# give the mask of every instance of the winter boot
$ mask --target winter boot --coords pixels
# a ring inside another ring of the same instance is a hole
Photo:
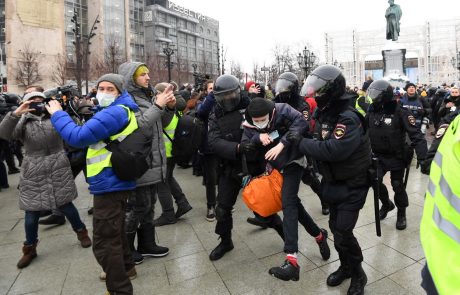
[[[166,247],[158,246],[155,241],[155,230],[153,224],[143,224],[138,230],[138,247],[137,249],[140,254],[145,257],[163,257],[169,254],[169,249]]]
[[[392,211],[395,207],[394,203],[390,200],[388,200],[388,203],[383,203],[379,211],[379,219],[381,220],[385,219],[389,211]]]
[[[398,208],[397,213],[396,229],[400,230],[404,230],[407,226],[406,221],[406,208]]]
[[[248,217],[247,220],[248,223],[253,225],[261,227],[263,229],[268,229],[266,228],[270,226],[266,220],[262,219],[257,215],[253,216],[255,217]]]
[[[64,225],[66,221],[65,216],[56,215],[52,214],[47,218],[40,220],[39,219],[39,224],[44,225]]]
[[[231,235],[227,235],[229,236],[220,236],[221,241],[218,246],[214,249],[212,251],[209,256],[210,260],[213,261],[218,260],[224,256],[227,252],[231,251],[234,247],[231,237]]]
[[[328,260],[330,257],[330,249],[327,242],[328,233],[327,230],[323,229],[321,229],[321,234],[322,232],[321,239],[315,241],[318,243],[320,253],[323,259],[324,260]]]
[[[130,233],[126,233],[127,238],[129,247],[130,249],[133,260],[136,265],[140,264],[144,261],[144,257],[137,251],[134,245],[135,235],[136,237],[136,232],[132,232]]]
[[[321,202],[322,210],[322,214],[324,215],[328,215],[329,213],[329,205],[326,203],[322,201]]]
[[[174,215],[169,218],[164,214],[161,214],[158,218],[153,221],[153,225],[156,226],[162,226],[171,224],[175,224],[176,223],[176,219],[174,216]],[[174,213],[173,211],[172,213]]]
[[[348,266],[349,265],[343,264],[341,261],[341,264],[337,270],[329,275],[327,279],[327,285],[330,286],[336,286],[340,285],[343,281],[351,277],[351,271]]]
[[[80,243],[83,248],[87,248],[91,246],[92,244],[91,239],[89,238],[87,229],[85,227],[81,229],[76,231],[77,237],[80,242]]]
[[[360,295],[364,294],[364,287],[366,286],[367,282],[367,277],[363,269],[361,264],[357,265],[359,266],[353,268],[351,279],[351,283],[347,293],[347,295]]]
[[[269,273],[270,275],[274,276],[279,279],[286,281],[292,280],[293,281],[298,281],[299,279],[300,266],[297,263],[297,259],[289,259],[289,254],[288,257],[282,265],[278,267],[274,267],[270,268]]]
[[[17,267],[20,269],[27,267],[32,261],[33,259],[37,257],[36,247],[38,242],[34,243],[36,244],[28,245],[23,245],[22,251],[23,253],[23,255],[19,261],[18,260]]]
[[[190,205],[188,201],[184,200],[186,201],[179,203],[178,206],[177,210],[175,214],[175,218],[178,219],[185,214],[191,210],[192,210],[192,206]]]

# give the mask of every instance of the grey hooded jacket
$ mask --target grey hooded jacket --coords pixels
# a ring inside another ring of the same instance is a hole
[[[151,168],[136,182],[138,187],[150,185],[164,181],[166,177],[166,155],[162,132],[161,115],[163,110],[154,105],[151,98],[148,97],[140,86],[136,85],[133,79],[133,76],[138,67],[145,64],[138,62],[127,62],[120,65],[118,70],[119,74],[124,75],[124,87],[133,98],[137,105],[139,106],[140,112],[135,115],[140,126],[150,125],[152,127],[154,136],[152,140],[152,156],[150,159]]]
[[[19,183],[19,205],[20,209],[30,211],[37,211],[54,209],[72,201],[77,197],[77,191],[69,161],[64,150],[63,141],[52,125],[50,119],[37,116],[30,114],[25,114],[20,118],[9,113],[0,124],[0,137],[6,140],[15,139],[20,140],[24,145],[25,153]]]

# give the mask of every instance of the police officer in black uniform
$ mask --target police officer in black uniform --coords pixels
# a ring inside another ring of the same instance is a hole
[[[243,132],[242,124],[244,121],[244,112],[249,103],[249,98],[242,95],[239,83],[236,77],[229,75],[222,75],[216,81],[214,88],[214,95],[216,102],[214,109],[209,118],[209,123],[208,142],[212,150],[218,156],[218,186],[216,214],[216,224],[215,233],[219,235],[221,239],[220,243],[211,253],[209,257],[212,261],[222,258],[225,254],[234,248],[231,236],[231,231],[233,227],[232,210],[242,185],[242,163],[241,156],[244,152],[249,154],[255,152],[250,144],[240,144],[241,139]]]
[[[320,171],[323,176],[322,181],[322,196],[329,205],[330,209],[329,227],[334,236],[334,245],[339,254],[340,268],[328,276],[327,281],[328,286],[336,286],[340,284],[346,279],[351,277],[351,282],[347,295],[363,294],[367,281],[367,277],[362,267],[363,255],[358,242],[353,233],[360,211],[364,204],[369,189],[368,172],[371,162],[371,152],[368,134],[364,125],[364,119],[360,113],[350,106],[350,102],[356,100],[356,94],[346,93],[346,83],[344,77],[339,69],[331,65],[323,65],[313,71],[306,81],[307,96],[315,97],[318,107],[315,117],[319,130],[317,139],[304,138],[294,133],[288,134],[288,139],[294,142],[300,141],[299,148],[301,152],[318,160]]]
[[[415,149],[419,163],[423,165],[427,150],[427,144],[425,139],[419,128],[417,128],[416,120],[410,111],[400,106],[394,98],[393,93],[393,88],[386,80],[376,80],[368,87],[368,96],[373,100],[366,117],[366,126],[368,126],[372,149],[375,155],[378,159],[379,169],[380,198],[382,205],[379,214],[380,219],[384,219],[389,211],[393,210],[395,206],[389,198],[387,187],[382,182],[382,177],[390,170],[391,184],[395,193],[394,197],[397,209],[398,207],[396,226],[397,230],[402,230],[406,228],[406,216],[405,212],[408,205],[408,196],[406,192],[403,179],[404,177],[405,167],[411,163],[413,154],[412,148],[406,142],[406,134],[408,135]]]

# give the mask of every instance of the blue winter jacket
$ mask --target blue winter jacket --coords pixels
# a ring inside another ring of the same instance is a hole
[[[51,120],[54,127],[64,140],[70,145],[79,148],[83,148],[96,143],[120,132],[129,122],[128,112],[119,105],[123,105],[134,111],[138,111],[138,107],[127,92],[123,92],[111,105],[98,112],[82,126],[77,125],[65,111],[58,111],[52,115]],[[89,189],[92,194],[97,195],[118,191],[134,190],[136,187],[136,181],[125,181],[118,178],[109,166],[95,176],[86,178],[89,185]]]

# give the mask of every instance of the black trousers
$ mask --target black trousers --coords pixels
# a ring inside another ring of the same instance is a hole
[[[403,179],[405,174],[405,169],[400,169],[394,170],[389,171],[390,173],[391,184],[394,192],[394,200],[397,208],[405,208],[409,205],[407,192],[406,192]],[[382,180],[384,176],[388,171],[381,167],[378,168],[382,169],[379,172],[380,194],[380,199],[383,204],[388,204],[390,200],[388,191],[387,187],[383,184]]]
[[[203,154],[201,162],[203,166],[203,182],[206,188],[206,192],[207,206],[208,208],[216,206],[216,186],[218,183],[217,169],[218,163],[218,157],[213,154]]]
[[[106,286],[108,291],[113,294],[133,295],[133,288],[129,278],[126,272],[134,267],[134,263],[132,258],[125,231],[125,210],[127,199],[133,191],[120,191],[94,196],[93,234],[93,252],[96,259],[106,274]]]
[[[218,192],[217,197],[216,218],[217,222],[216,224],[215,233],[221,236],[225,236],[227,237],[231,235],[231,231],[233,227],[233,220],[231,211],[237,199],[239,192],[241,188],[241,179],[239,179],[230,175],[224,175],[219,176]]]

